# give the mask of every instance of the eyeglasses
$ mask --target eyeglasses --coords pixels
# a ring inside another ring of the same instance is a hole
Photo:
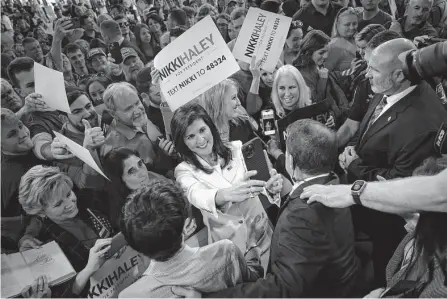
[[[119,26],[122,28],[130,26],[129,25],[129,23],[125,22],[121,23],[119,23]]]

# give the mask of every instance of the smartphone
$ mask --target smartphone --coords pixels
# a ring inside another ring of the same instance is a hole
[[[120,232],[112,238],[111,246],[107,254],[109,258],[111,257],[117,252],[124,246],[127,245],[127,241],[125,240],[124,235]]]
[[[162,114],[164,124],[165,128],[165,135],[171,137],[171,121],[173,117],[173,113],[167,103],[168,102],[162,102],[160,105],[160,110]]]
[[[267,182],[270,178],[270,175],[266,157],[263,150],[261,138],[257,137],[245,143],[242,147],[242,151],[246,166],[248,171],[254,170],[258,171],[256,175],[252,177],[252,179],[259,180]]]
[[[109,45],[109,53],[110,53],[112,58],[114,59],[116,64],[119,64],[123,62],[123,58],[121,52],[120,46],[118,42],[115,42]]]
[[[261,125],[263,132],[264,136],[276,135],[276,131],[274,113],[273,109],[270,109],[266,110],[262,110],[261,113]]]
[[[360,53],[361,52],[356,51],[356,58],[362,60],[363,60],[363,58]]]
[[[74,29],[81,28],[80,19],[77,17],[73,17],[75,18],[71,18],[72,27],[69,29]]]

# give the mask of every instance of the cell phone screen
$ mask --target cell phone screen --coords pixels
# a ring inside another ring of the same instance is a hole
[[[119,64],[123,62],[123,58],[121,52],[120,46],[118,42],[116,42],[109,45],[109,51],[116,64]]]

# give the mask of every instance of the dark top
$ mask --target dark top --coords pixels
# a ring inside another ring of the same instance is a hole
[[[42,228],[37,238],[44,243],[55,241],[59,245],[77,273],[80,271],[87,265],[90,248],[85,243],[80,241],[73,235],[57,224],[52,221],[48,218],[39,218],[42,224]],[[106,238],[114,236],[115,232],[111,226],[109,220],[98,211],[94,210],[90,210],[95,214],[96,220],[91,214],[87,212],[86,208],[81,207],[78,200],[78,206],[79,210],[78,217],[96,234],[97,238]],[[53,288],[52,287],[53,297],[74,297],[75,295],[71,291],[75,277],[70,280]],[[88,282],[87,284],[79,296],[80,298],[85,297],[88,290],[90,287]],[[109,231],[105,233],[104,226]],[[99,223],[96,219],[100,221]]]
[[[293,17],[293,20],[301,20],[303,23],[303,28],[306,33],[309,26],[315,29],[320,30],[324,32],[329,36],[331,36],[332,28],[338,11],[343,7],[330,1],[326,16],[316,10],[312,3],[309,3],[296,12]]]
[[[372,100],[368,110],[359,127],[359,140],[356,146],[356,151],[359,157],[348,166],[348,181],[352,182],[358,179],[374,181],[378,175],[388,179],[411,176],[414,169],[422,163],[424,159],[437,155],[433,145],[438,130],[442,123],[447,121],[447,112],[440,102],[435,91],[424,81],[407,95],[392,106],[379,117],[367,131],[366,129],[376,107],[384,97],[380,94],[376,94]]]
[[[62,125],[68,120],[66,116],[58,111],[51,111],[49,112],[35,112],[31,113],[29,117],[24,124],[30,131],[30,136],[33,137],[38,134],[43,132],[51,134],[54,138],[53,130],[58,132],[62,129]]]
[[[248,120],[243,123],[244,124],[236,125],[230,122],[230,133],[229,140],[232,141],[240,140],[243,144],[249,141],[255,137],[253,130]]]
[[[392,16],[387,13],[381,10],[380,9],[376,16],[368,20],[364,20],[361,13],[359,20],[357,32],[360,32],[362,29],[371,24],[379,24],[384,26],[388,23],[392,21]]]
[[[6,155],[2,154],[1,159],[1,172],[2,176],[1,183],[2,217],[10,217],[19,216],[22,210],[18,198],[18,191],[21,177],[31,168],[37,165],[43,164],[46,162],[40,160],[35,157],[31,150],[27,155],[14,156],[12,155]]]
[[[353,103],[349,112],[348,118],[358,122],[362,121],[368,109],[370,102],[375,93],[371,90],[371,86],[369,81],[367,79],[359,83],[355,90],[353,99]]]
[[[402,36],[413,41],[414,38],[419,36],[426,35],[433,37],[437,37],[439,35],[438,34],[435,28],[427,21],[423,23],[419,26],[412,29],[406,32],[404,26],[405,22],[405,17],[398,20],[400,24],[402,29]],[[391,24],[391,23],[385,25],[385,27],[389,28]]]
[[[309,205],[300,197],[304,187],[315,184],[337,184],[339,179],[332,175],[328,175],[323,177],[311,179],[298,187],[289,197],[280,209],[279,216],[272,238],[270,252],[270,260],[266,277],[250,283],[245,283],[210,294],[210,297],[239,297],[243,298],[252,297],[280,298],[285,297],[345,297],[353,295],[353,288],[357,286],[357,279],[359,266],[354,252],[354,232],[349,208],[339,209],[328,208],[318,203]]]
[[[156,107],[152,106],[149,106],[145,105],[145,110],[148,118],[153,124],[157,126],[162,134],[165,135],[165,127],[163,117],[160,109]]]

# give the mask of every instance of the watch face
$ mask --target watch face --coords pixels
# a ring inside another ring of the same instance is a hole
[[[361,189],[362,185],[361,183],[355,183],[352,188],[353,191],[359,191]]]

